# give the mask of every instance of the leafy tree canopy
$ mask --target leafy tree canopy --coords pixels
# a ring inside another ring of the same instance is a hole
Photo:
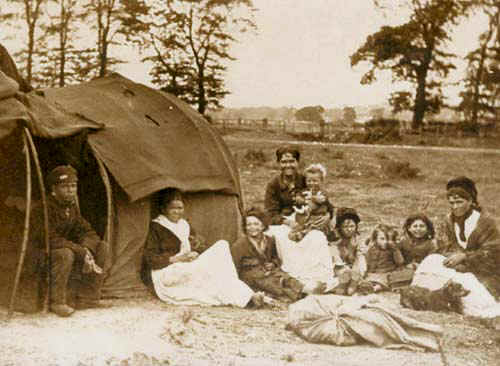
[[[368,84],[376,81],[376,71],[390,70],[394,81],[406,81],[416,86],[413,91],[404,90],[395,92],[390,99],[394,112],[405,110],[414,110],[413,126],[417,127],[422,123],[425,112],[438,112],[444,102],[441,88],[444,80],[455,66],[451,61],[454,55],[445,52],[444,46],[451,38],[451,29],[467,11],[471,5],[471,1],[451,0],[410,0],[409,3],[412,13],[409,21],[399,26],[384,26],[377,32],[368,36],[365,42],[351,57],[351,65],[355,66],[362,62],[371,63],[371,68],[361,79],[361,84]]]
[[[318,106],[307,106],[300,109],[295,112],[295,116],[297,120],[301,121],[318,122],[324,121],[323,115],[322,115],[325,111],[325,110],[322,106],[316,105]]]

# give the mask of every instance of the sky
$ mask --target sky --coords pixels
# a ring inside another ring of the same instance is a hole
[[[378,74],[378,81],[371,85],[360,85],[360,79],[368,67],[364,65],[351,68],[349,58],[364,42],[368,35],[379,30],[382,25],[396,25],[406,21],[408,14],[401,9],[383,12],[375,8],[372,0],[252,0],[258,10],[254,16],[258,29],[256,33],[236,35],[240,42],[232,46],[231,53],[238,60],[227,63],[226,88],[232,93],[223,100],[223,106],[232,108],[259,106],[280,107],[284,106],[300,108],[309,105],[321,105],[326,108],[341,107],[348,105],[369,105],[386,103],[391,92],[398,88],[392,83],[390,73]],[[457,29],[449,50],[462,58],[477,45],[478,33],[486,27],[486,17],[476,16],[462,23]],[[119,72],[135,81],[150,85],[147,64],[142,63],[134,50],[120,51],[120,57],[125,51],[129,56],[130,62],[120,67]],[[445,91],[450,103],[458,103],[458,87],[450,87]],[[456,62],[460,68],[451,76],[450,81],[459,80],[463,75],[464,60],[459,58]],[[385,0],[395,4],[401,0]]]
[[[240,42],[232,47],[231,53],[238,59],[228,64],[226,87],[232,93],[223,100],[224,107],[241,107],[268,106],[272,107],[291,106],[298,108],[309,105],[321,105],[326,108],[360,105],[386,104],[390,93],[397,88],[391,81],[391,73],[378,74],[378,81],[371,85],[360,85],[360,79],[368,68],[365,64],[351,69],[349,57],[364,43],[368,35],[379,30],[382,25],[394,25],[404,23],[408,16],[401,9],[382,11],[375,9],[372,0],[254,0],[254,5],[258,10],[255,17],[258,29],[257,34],[246,34],[239,37]],[[449,50],[463,58],[467,52],[476,47],[479,31],[486,28],[486,19],[476,16],[462,23],[456,30]],[[123,71],[136,78],[148,80],[144,73],[144,67],[139,62],[124,66]],[[450,87],[445,91],[450,103],[458,103],[458,87]],[[463,75],[465,61],[457,59],[459,69],[451,76],[450,81],[459,80]]]

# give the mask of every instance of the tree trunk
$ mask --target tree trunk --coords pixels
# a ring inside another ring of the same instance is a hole
[[[35,34],[34,29],[34,25],[30,24],[29,27],[30,27],[29,31],[28,40],[28,45],[27,66],[27,83],[31,85],[32,83],[32,73],[33,63],[34,41]]]
[[[103,41],[102,48],[102,52],[99,56],[100,60],[99,75],[99,77],[103,77],[106,75],[107,69],[107,57],[108,43],[103,38],[102,43]]]
[[[418,82],[417,86],[415,99],[414,106],[414,110],[412,122],[412,129],[415,130],[419,129],[422,125],[426,109],[426,98],[425,94],[426,86],[426,80],[427,70],[424,72],[419,72],[417,76],[417,82]]]
[[[206,109],[207,104],[204,85],[204,76],[203,72],[199,72],[198,75],[198,86],[199,90],[198,97],[198,110],[200,114],[204,115],[204,113]]]

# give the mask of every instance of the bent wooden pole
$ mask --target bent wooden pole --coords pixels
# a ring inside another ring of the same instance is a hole
[[[32,192],[31,171],[31,159],[26,134],[23,134],[24,147],[23,148],[25,156],[26,162],[26,182],[27,186],[26,191],[26,199],[25,220],[24,225],[23,238],[21,246],[21,250],[16,271],[14,283],[10,299],[7,317],[9,319],[12,317],[14,304],[23,266],[29,238],[29,231],[31,211],[31,196]]]
[[[39,184],[43,213],[43,229],[44,259],[45,260],[44,267],[46,269],[45,278],[45,292],[43,298],[43,312],[48,312],[50,287],[50,256],[49,233],[48,210],[45,185],[38,154],[29,129],[25,127],[24,131],[27,138],[35,165]]]
[[[104,240],[109,243],[111,243],[113,226],[112,227],[113,222],[112,207],[112,188],[110,180],[109,175],[100,157],[98,152],[93,148],[92,149],[93,153],[98,165],[99,170],[105,187],[106,192],[107,206],[107,213],[106,228],[104,236]]]

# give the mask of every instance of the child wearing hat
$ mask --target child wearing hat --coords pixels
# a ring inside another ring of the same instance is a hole
[[[49,191],[47,202],[49,229],[48,233],[50,249],[50,310],[61,317],[71,316],[75,309],[68,304],[68,291],[70,272],[80,273],[81,279],[76,285],[76,307],[80,309],[103,307],[108,307],[100,302],[102,284],[104,279],[104,272],[107,267],[109,258],[109,248],[108,243],[102,240],[80,213],[77,203],[77,185],[78,179],[76,170],[68,165],[62,165],[53,169],[47,176],[47,184]],[[35,208],[33,225],[34,238],[38,243],[42,243],[43,233],[43,210],[40,206]]]

